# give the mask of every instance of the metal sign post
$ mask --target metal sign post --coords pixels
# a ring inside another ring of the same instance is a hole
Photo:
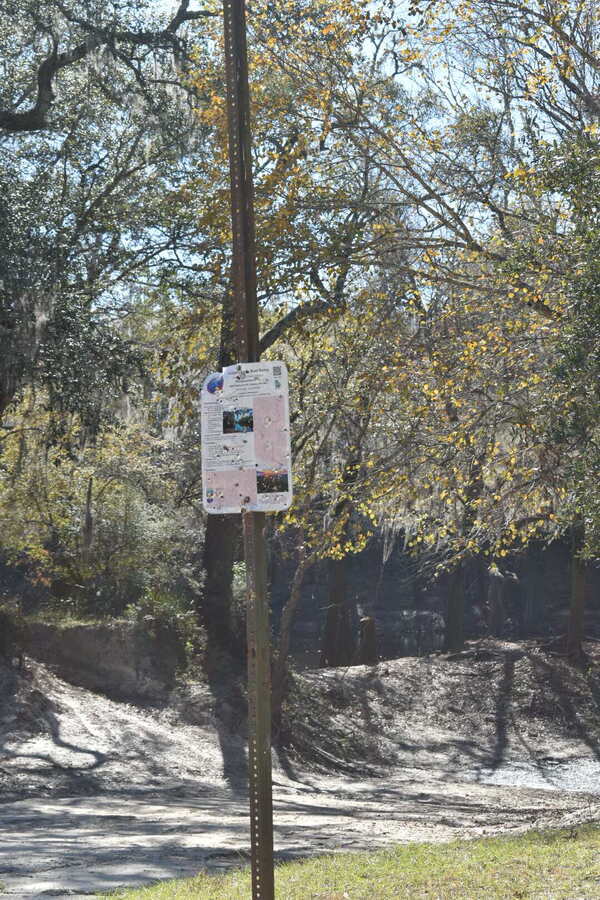
[[[247,580],[248,698],[249,776],[251,830],[252,900],[274,900],[272,799],[270,647],[266,584],[265,514],[260,512],[242,512]],[[225,61],[226,68],[233,239],[232,280],[236,311],[238,363],[259,361],[259,340],[256,286],[255,240],[248,75],[244,0],[223,0]]]

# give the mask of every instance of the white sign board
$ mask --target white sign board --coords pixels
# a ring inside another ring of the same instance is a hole
[[[282,362],[241,363],[225,368],[222,373],[213,373],[203,381],[201,399],[203,504],[208,513],[239,513],[243,511],[277,511],[287,509],[292,500],[291,458],[287,369]]]

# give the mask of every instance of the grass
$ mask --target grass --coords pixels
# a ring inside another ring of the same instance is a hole
[[[541,900],[590,900],[600,897],[600,825],[589,825],[558,831],[532,832],[516,837],[499,837],[439,844],[409,844],[378,852],[323,856],[302,862],[282,864],[276,867],[276,900],[383,900],[387,898],[442,900],[449,898],[471,898],[475,900],[527,898]],[[112,897],[146,900],[179,900],[185,898],[200,900],[249,900],[251,893],[249,870],[245,869],[214,877],[202,874],[192,879],[166,882],[151,887],[113,893]]]

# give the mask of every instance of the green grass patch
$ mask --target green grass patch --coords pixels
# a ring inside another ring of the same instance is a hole
[[[600,825],[589,825],[572,829],[529,833],[515,837],[501,837],[437,844],[408,844],[377,852],[328,855],[300,862],[276,866],[276,900],[382,900],[386,898],[427,898],[431,900],[445,900],[449,898],[471,898],[475,900],[491,900],[495,898],[537,898],[543,900],[592,900],[600,897]],[[120,898],[152,900],[179,900],[184,897],[199,900],[248,900],[251,896],[250,873],[247,867],[221,876],[202,874],[190,879],[162,883],[151,887],[118,892],[109,896]]]

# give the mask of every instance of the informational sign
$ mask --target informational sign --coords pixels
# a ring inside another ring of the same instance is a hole
[[[287,509],[292,500],[291,458],[287,369],[282,362],[241,363],[226,368],[220,373],[213,373],[204,380],[201,397],[203,504],[208,513],[239,513],[243,511],[277,511]]]

